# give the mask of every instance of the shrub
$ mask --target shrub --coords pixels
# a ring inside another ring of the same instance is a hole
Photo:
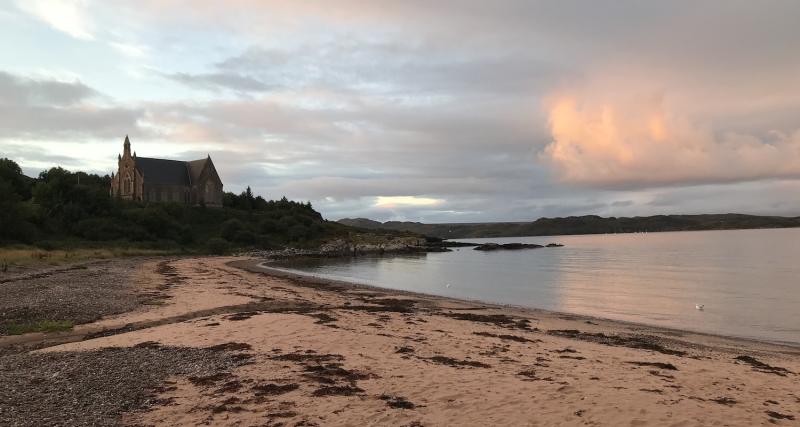
[[[307,239],[310,235],[310,229],[305,226],[297,224],[288,229],[288,237],[293,241],[298,241]]]
[[[191,245],[196,240],[192,232],[192,228],[187,225],[182,225],[177,232],[179,236],[178,241],[181,245]]]
[[[275,219],[271,218],[264,218],[259,224],[259,231],[263,234],[268,234],[276,232],[281,228],[278,223]]]
[[[236,240],[236,235],[246,227],[243,222],[237,219],[233,218],[222,223],[220,230],[220,235],[228,241],[232,241]]]
[[[280,246],[276,244],[273,239],[271,235],[261,235],[257,237],[256,242],[257,247],[261,249],[276,249]]]
[[[221,238],[216,238],[216,237],[208,240],[207,244],[207,248],[210,253],[216,255],[223,255],[228,253],[230,249],[229,243],[225,240]]]
[[[115,240],[126,236],[125,230],[121,228],[117,222],[110,218],[93,218],[79,221],[74,228],[77,234],[87,239],[96,241]]]
[[[49,241],[40,241],[38,242],[37,242],[36,246],[46,251],[51,251],[56,249],[56,245],[53,242]]]
[[[235,234],[234,239],[237,243],[246,244],[251,244],[255,243],[256,239],[253,234],[246,230],[240,230]]]
[[[297,224],[298,224],[298,221],[296,217],[290,214],[289,215],[285,215],[280,218],[279,222],[279,226],[281,229],[288,230],[290,229]]]

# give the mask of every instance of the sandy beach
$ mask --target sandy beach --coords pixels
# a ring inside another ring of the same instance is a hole
[[[630,426],[795,425],[800,423],[800,348],[739,339],[677,331],[545,311],[499,306],[326,281],[283,274],[260,267],[257,259],[228,257],[143,260],[129,276],[132,295],[144,302],[131,311],[108,315],[65,332],[0,337],[0,380],[7,384],[0,393],[0,425],[74,424],[291,426],[332,425],[464,426],[495,425],[523,426],[588,425]]]

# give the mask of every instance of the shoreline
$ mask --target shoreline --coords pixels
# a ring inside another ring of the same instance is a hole
[[[800,352],[797,348],[742,339],[707,335],[550,311],[486,303],[305,276],[264,268],[262,259],[235,257],[183,257],[123,261],[63,272],[37,282],[19,282],[20,289],[34,283],[62,286],[67,276],[75,287],[85,282],[99,296],[103,288],[91,278],[123,269],[130,272],[118,291],[158,304],[146,304],[76,326],[70,343],[55,340],[59,333],[43,334],[51,341],[3,352],[9,337],[0,337],[0,381],[11,386],[0,388],[0,424],[27,426],[50,424],[111,425],[328,425],[469,426],[496,425],[709,425],[724,419],[728,425],[792,425],[800,415],[800,393],[795,385],[800,374]]]
[[[792,350],[800,350],[800,342],[796,342],[764,339],[756,337],[741,336],[662,326],[644,323],[583,314],[546,309],[542,308],[492,302],[476,299],[450,297],[436,294],[389,288],[353,281],[329,278],[300,271],[269,266],[269,263],[284,261],[277,259],[269,259],[255,262],[255,266],[247,266],[254,269],[252,270],[242,266],[237,267],[248,269],[248,271],[258,271],[268,273],[273,276],[295,280],[300,280],[323,285],[329,284],[351,286],[358,288],[372,289],[412,296],[418,296],[474,304],[479,304],[498,309],[510,309],[565,316],[570,316],[586,320],[591,320],[611,322],[628,327],[635,327],[657,331],[667,334],[691,334],[700,337],[705,337],[735,341],[744,341],[756,344],[771,345],[779,347],[785,347]]]

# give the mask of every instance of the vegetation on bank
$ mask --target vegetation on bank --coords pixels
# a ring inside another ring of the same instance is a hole
[[[240,194],[225,193],[223,208],[211,208],[170,203],[143,203],[120,200],[109,196],[110,177],[70,171],[57,167],[44,171],[36,178],[25,177],[17,163],[8,159],[0,159],[0,246],[4,247],[0,260],[45,257],[56,259],[72,259],[83,257],[100,257],[144,253],[204,253],[223,254],[235,249],[273,249],[287,246],[312,247],[327,239],[347,236],[354,230],[341,224],[324,220],[311,204],[286,200],[269,200],[253,195],[249,188]]]
[[[0,247],[0,273],[4,273],[12,266],[27,266],[45,264],[57,266],[91,260],[133,256],[156,256],[184,254],[186,251],[179,248],[173,249],[148,249],[132,246],[124,246],[113,242],[106,247],[100,247],[100,242],[76,242],[58,242],[62,245],[69,248],[63,249],[55,249],[45,250],[33,245],[16,244]],[[94,246],[92,247],[75,247],[76,243]],[[54,244],[48,241],[45,246],[50,247]]]
[[[415,222],[403,222],[391,221],[383,223],[361,218],[339,220],[343,224],[369,230],[397,230],[444,238],[467,238],[535,236],[651,232],[744,229],[800,227],[800,217],[761,216],[737,214],[710,214],[706,215],[661,215],[642,217],[603,217],[592,215],[557,218],[541,218],[532,222],[477,223],[426,224]]]
[[[42,320],[31,323],[23,324],[10,323],[10,324],[4,325],[7,331],[8,335],[20,335],[35,332],[57,332],[71,330],[74,325],[72,321],[58,321]]]

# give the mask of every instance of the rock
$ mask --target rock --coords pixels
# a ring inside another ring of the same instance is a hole
[[[447,247],[469,247],[478,246],[481,244],[477,243],[465,242],[447,241],[443,241],[440,246]]]
[[[535,249],[544,247],[541,245],[535,244],[513,243],[502,244],[494,243],[487,243],[478,246],[473,249],[476,250],[483,251],[506,250]]]

